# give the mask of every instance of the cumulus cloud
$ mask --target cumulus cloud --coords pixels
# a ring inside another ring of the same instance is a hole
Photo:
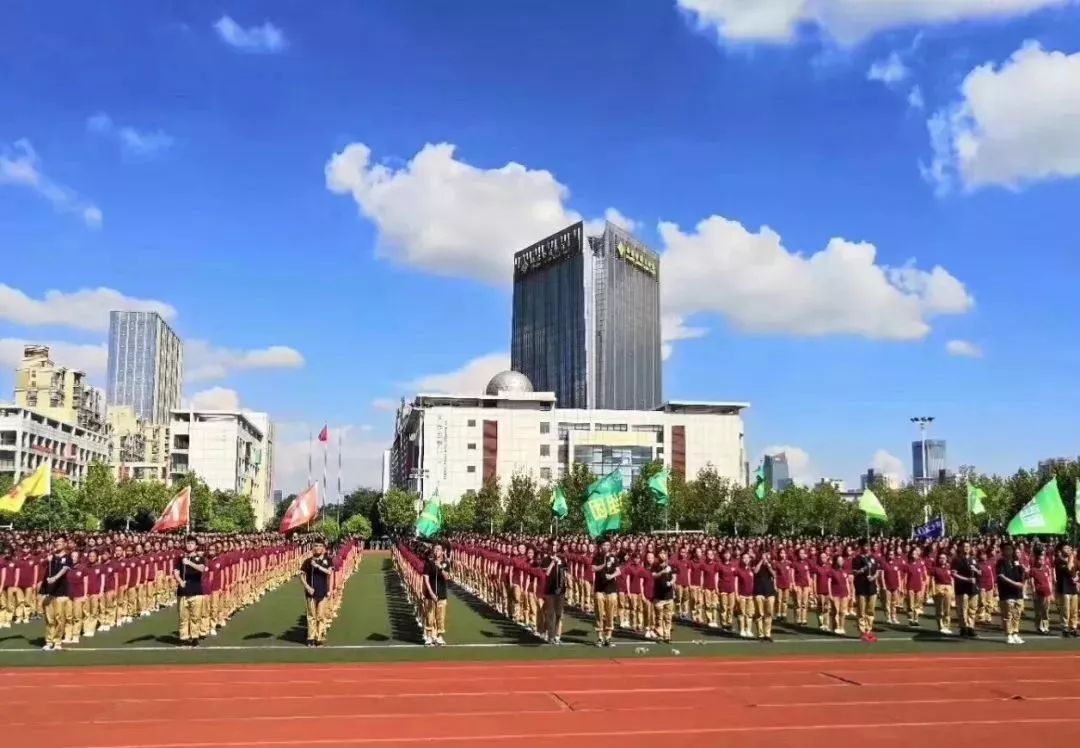
[[[185,379],[190,382],[211,380],[224,378],[233,372],[257,369],[290,369],[301,368],[306,364],[302,354],[290,347],[277,345],[259,349],[232,349],[215,346],[204,340],[185,340],[184,347],[184,357],[186,369]]]
[[[276,53],[284,50],[287,45],[287,40],[282,30],[268,21],[258,26],[243,27],[226,14],[214,23],[214,28],[221,40],[231,47],[240,51],[250,53]]]
[[[379,229],[378,255],[439,275],[469,278],[500,285],[512,282],[512,255],[533,242],[583,218],[565,205],[570,192],[550,171],[534,169],[512,162],[498,168],[479,168],[455,157],[455,146],[449,143],[427,144],[403,167],[396,169],[372,161],[372,150],[363,143],[352,143],[331,158],[325,168],[326,185],[333,193],[351,195],[362,214]],[[625,226],[637,225],[614,209],[607,210],[607,219]]]
[[[877,263],[875,245],[833,237],[824,249],[808,256],[786,249],[777,233],[765,226],[755,234],[737,222],[715,215],[698,224],[694,232],[685,233],[673,223],[661,223],[660,233],[667,251],[661,256],[665,282],[661,286],[664,312],[684,318],[699,312],[719,313],[736,328],[745,332],[807,336],[851,335],[874,339],[906,341],[923,339],[931,329],[929,321],[936,316],[964,314],[975,304],[962,283],[938,265],[927,272],[909,264],[894,268]]]
[[[881,82],[887,86],[894,86],[906,80],[910,76],[910,71],[904,62],[899,53],[894,51],[887,59],[874,62],[868,71],[867,76],[868,80]]]
[[[943,193],[959,186],[968,191],[992,185],[1015,189],[1032,182],[1080,176],[1080,52],[1070,54],[1045,50],[1036,42],[1027,42],[1000,67],[990,63],[974,68],[961,83],[959,100],[935,112],[928,122],[932,159],[922,167],[924,177]]]
[[[408,390],[420,393],[431,393],[461,395],[482,395],[488,383],[494,375],[510,368],[510,357],[504,353],[492,353],[472,359],[460,368],[454,371],[421,376],[406,385]]]
[[[972,342],[956,339],[958,340],[951,340],[946,343],[946,350],[949,355],[960,357],[975,358],[980,358],[983,354],[981,348]]]
[[[214,387],[194,394],[188,399],[187,406],[197,410],[240,410],[240,396],[235,390],[221,387]]]
[[[879,475],[883,477],[886,484],[892,486],[897,486],[902,482],[905,472],[902,460],[883,449],[879,449],[875,452],[871,462],[871,467],[874,471],[875,475]]]
[[[661,319],[661,333],[662,341],[661,350],[663,360],[667,360],[672,356],[674,343],[678,341],[704,337],[708,332],[707,328],[687,326],[682,316],[675,314],[664,314]]]
[[[641,226],[640,222],[626,216],[616,209],[610,207],[606,210],[603,219],[593,219],[585,222],[584,227],[586,235],[597,235],[603,232],[605,222],[609,222],[631,233],[637,231]]]
[[[790,445],[775,445],[767,447],[763,450],[763,455],[775,456],[782,453],[786,456],[790,478],[798,485],[810,485],[816,481],[817,472],[812,464],[809,454],[802,448]]]
[[[714,32],[720,40],[756,43],[787,43],[797,40],[800,29],[811,28],[842,44],[853,44],[882,31],[907,27],[936,25],[966,21],[1019,17],[1045,8],[1066,6],[1075,0],[676,0],[676,5],[688,13],[700,27]]]
[[[90,201],[86,200],[73,190],[53,180],[42,171],[40,159],[28,139],[19,139],[9,146],[0,145],[0,185],[10,185],[31,190],[49,202],[58,211],[79,216],[88,227],[96,229],[102,225],[103,217],[102,211]]]
[[[154,156],[172,146],[174,142],[172,137],[160,130],[152,131],[141,131],[131,126],[121,126],[116,124],[109,115],[103,112],[99,112],[88,119],[86,128],[93,134],[116,141],[127,154],[138,157],[147,158]]]
[[[103,287],[66,292],[48,289],[40,299],[32,297],[20,290],[0,283],[0,320],[26,326],[57,326],[99,332],[107,332],[109,325],[109,312],[114,310],[127,311],[153,311],[170,321],[176,317],[176,310],[170,305],[162,301],[130,297],[114,289]]]
[[[330,425],[327,452],[330,469],[328,478],[329,488],[327,500],[337,503],[337,476],[339,433],[341,437],[342,491],[345,495],[359,487],[380,489],[381,485],[382,457],[391,442],[390,437],[381,437],[360,425]],[[310,427],[301,424],[278,424],[274,460],[274,487],[283,490],[286,495],[302,491],[308,485],[310,449],[309,432],[318,430],[322,426]],[[321,485],[322,469],[320,453],[315,459],[315,473],[311,478]],[[321,446],[316,443],[314,448],[321,451]]]
[[[105,376],[107,365],[107,346],[103,344],[77,344],[65,342],[54,342],[9,338],[1,338],[0,343],[0,368],[9,371],[18,367],[22,362],[24,345],[45,345],[49,347],[51,357],[58,366],[85,372],[93,381],[101,380]]]
[[[907,100],[909,105],[912,109],[921,110],[925,108],[925,102],[922,90],[920,86],[916,85],[910,89]]]
[[[399,401],[389,398],[375,398],[370,403],[371,409],[380,412],[395,412],[399,406]]]

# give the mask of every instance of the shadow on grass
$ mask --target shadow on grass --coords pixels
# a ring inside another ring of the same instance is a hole
[[[451,586],[451,594],[462,602],[487,623],[494,626],[496,630],[481,629],[480,634],[486,638],[505,640],[522,645],[537,645],[541,643],[535,636],[501,614],[479,598],[458,586]]]
[[[278,640],[292,643],[303,644],[307,642],[307,632],[306,615],[300,615],[290,629],[279,636]],[[261,634],[245,636],[246,639],[259,638]]]
[[[264,640],[273,638],[273,634],[269,632],[258,632],[249,634],[243,637],[245,641],[258,640]]]
[[[391,639],[406,642],[414,642],[418,643],[422,641],[422,631],[416,622],[414,611],[408,600],[401,580],[394,567],[393,561],[389,558],[383,558],[381,564],[381,569],[391,631],[391,637],[376,633],[369,635],[368,639],[372,641],[387,641]]]

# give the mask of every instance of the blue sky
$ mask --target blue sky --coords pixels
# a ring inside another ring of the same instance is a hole
[[[802,476],[854,478],[869,465],[910,472],[911,415],[935,415],[934,435],[948,439],[950,463],[1005,473],[1048,456],[1079,454],[1076,328],[1080,178],[1080,6],[1068,0],[821,0],[812,11],[781,1],[671,0],[571,2],[296,2],[154,3],[120,0],[103,9],[82,3],[17,0],[6,5],[7,33],[0,58],[0,392],[9,393],[21,341],[51,343],[55,358],[101,378],[107,309],[117,306],[162,310],[188,344],[188,397],[270,411],[280,424],[279,487],[293,491],[306,473],[306,432],[327,422],[346,433],[346,485],[378,482],[378,455],[393,429],[386,403],[421,388],[476,388],[505,360],[509,334],[509,254],[569,220],[615,218],[661,252],[669,344],[664,387],[669,398],[751,401],[746,425],[754,460],[768,447],[796,447]]]

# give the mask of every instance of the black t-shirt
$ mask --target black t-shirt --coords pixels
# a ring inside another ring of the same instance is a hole
[[[68,577],[70,570],[74,565],[72,558],[66,553],[58,555],[54,554],[49,557],[48,569],[46,577],[42,582],[41,589],[42,594],[57,597],[65,597],[69,595],[68,584]],[[69,569],[68,573],[64,573],[54,582],[50,583],[47,579],[60,573],[62,569]]]
[[[1023,569],[1018,562],[1001,558],[996,565],[996,575],[1020,583],[1024,581],[1025,574]],[[1023,589],[998,579],[999,598],[1003,600],[1020,600],[1023,596]]]
[[[330,558],[324,555],[318,558],[311,556],[303,562],[301,569],[305,582],[315,591],[309,596],[316,600],[325,599],[329,593],[330,573],[333,569],[333,564]]]
[[[970,582],[958,579],[954,579],[954,590],[957,595],[973,596],[978,594],[978,574],[972,559],[962,557],[956,559],[953,563],[952,568],[958,575],[974,580]]]
[[[1078,590],[1075,578],[1075,570],[1070,571],[1066,561],[1058,559],[1055,564],[1057,593],[1063,595],[1074,595],[1078,594]]]
[[[857,555],[852,560],[853,584],[856,595],[860,597],[873,597],[878,593],[877,576],[879,569],[878,563],[872,556],[864,555]]]
[[[618,564],[616,557],[612,554],[606,555],[598,552],[593,559],[593,566],[603,566],[604,568],[600,571],[595,573],[594,586],[594,592],[600,594],[615,594],[617,591],[617,578],[608,579],[607,575],[612,574],[616,571]]]
[[[566,579],[566,569],[565,562],[559,559],[560,563],[556,563],[553,567],[552,564],[553,556],[546,556],[540,566],[546,571],[551,567],[551,572],[547,574],[544,593],[547,595],[560,595],[564,593],[566,588],[565,577]]]
[[[425,564],[424,569],[424,576],[426,577],[431,588],[434,591],[436,600],[447,600],[447,591],[446,570],[448,565],[445,561],[437,562],[433,559],[428,559]]]
[[[674,573],[669,564],[658,564],[651,570],[659,576],[655,576],[654,597],[655,601],[661,602],[673,600],[674,592]]]
[[[193,597],[203,595],[203,573],[183,563],[185,557],[192,563],[201,566],[205,566],[207,562],[205,558],[201,553],[196,552],[192,554],[183,556],[176,561],[174,568],[181,577],[182,583],[177,592],[178,597]]]
[[[753,586],[754,596],[772,597],[776,595],[775,578],[774,571],[769,567],[763,565],[754,573]]]

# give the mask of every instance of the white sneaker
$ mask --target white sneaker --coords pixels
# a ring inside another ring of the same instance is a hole
[[[441,636],[437,636],[434,641],[437,645],[442,646],[446,645],[446,643],[443,637]]]
[[[42,651],[54,651],[55,648],[53,644],[47,643],[42,647]]]
[[[209,632],[210,636],[217,636],[218,632],[216,628],[211,628]]]
[[[1015,643],[1021,645],[1025,643],[1025,641],[1017,634],[1018,635],[1014,635],[1014,637]]]
[[[433,642],[432,638],[426,635],[423,638],[423,642],[426,646],[430,646],[434,643]]]

